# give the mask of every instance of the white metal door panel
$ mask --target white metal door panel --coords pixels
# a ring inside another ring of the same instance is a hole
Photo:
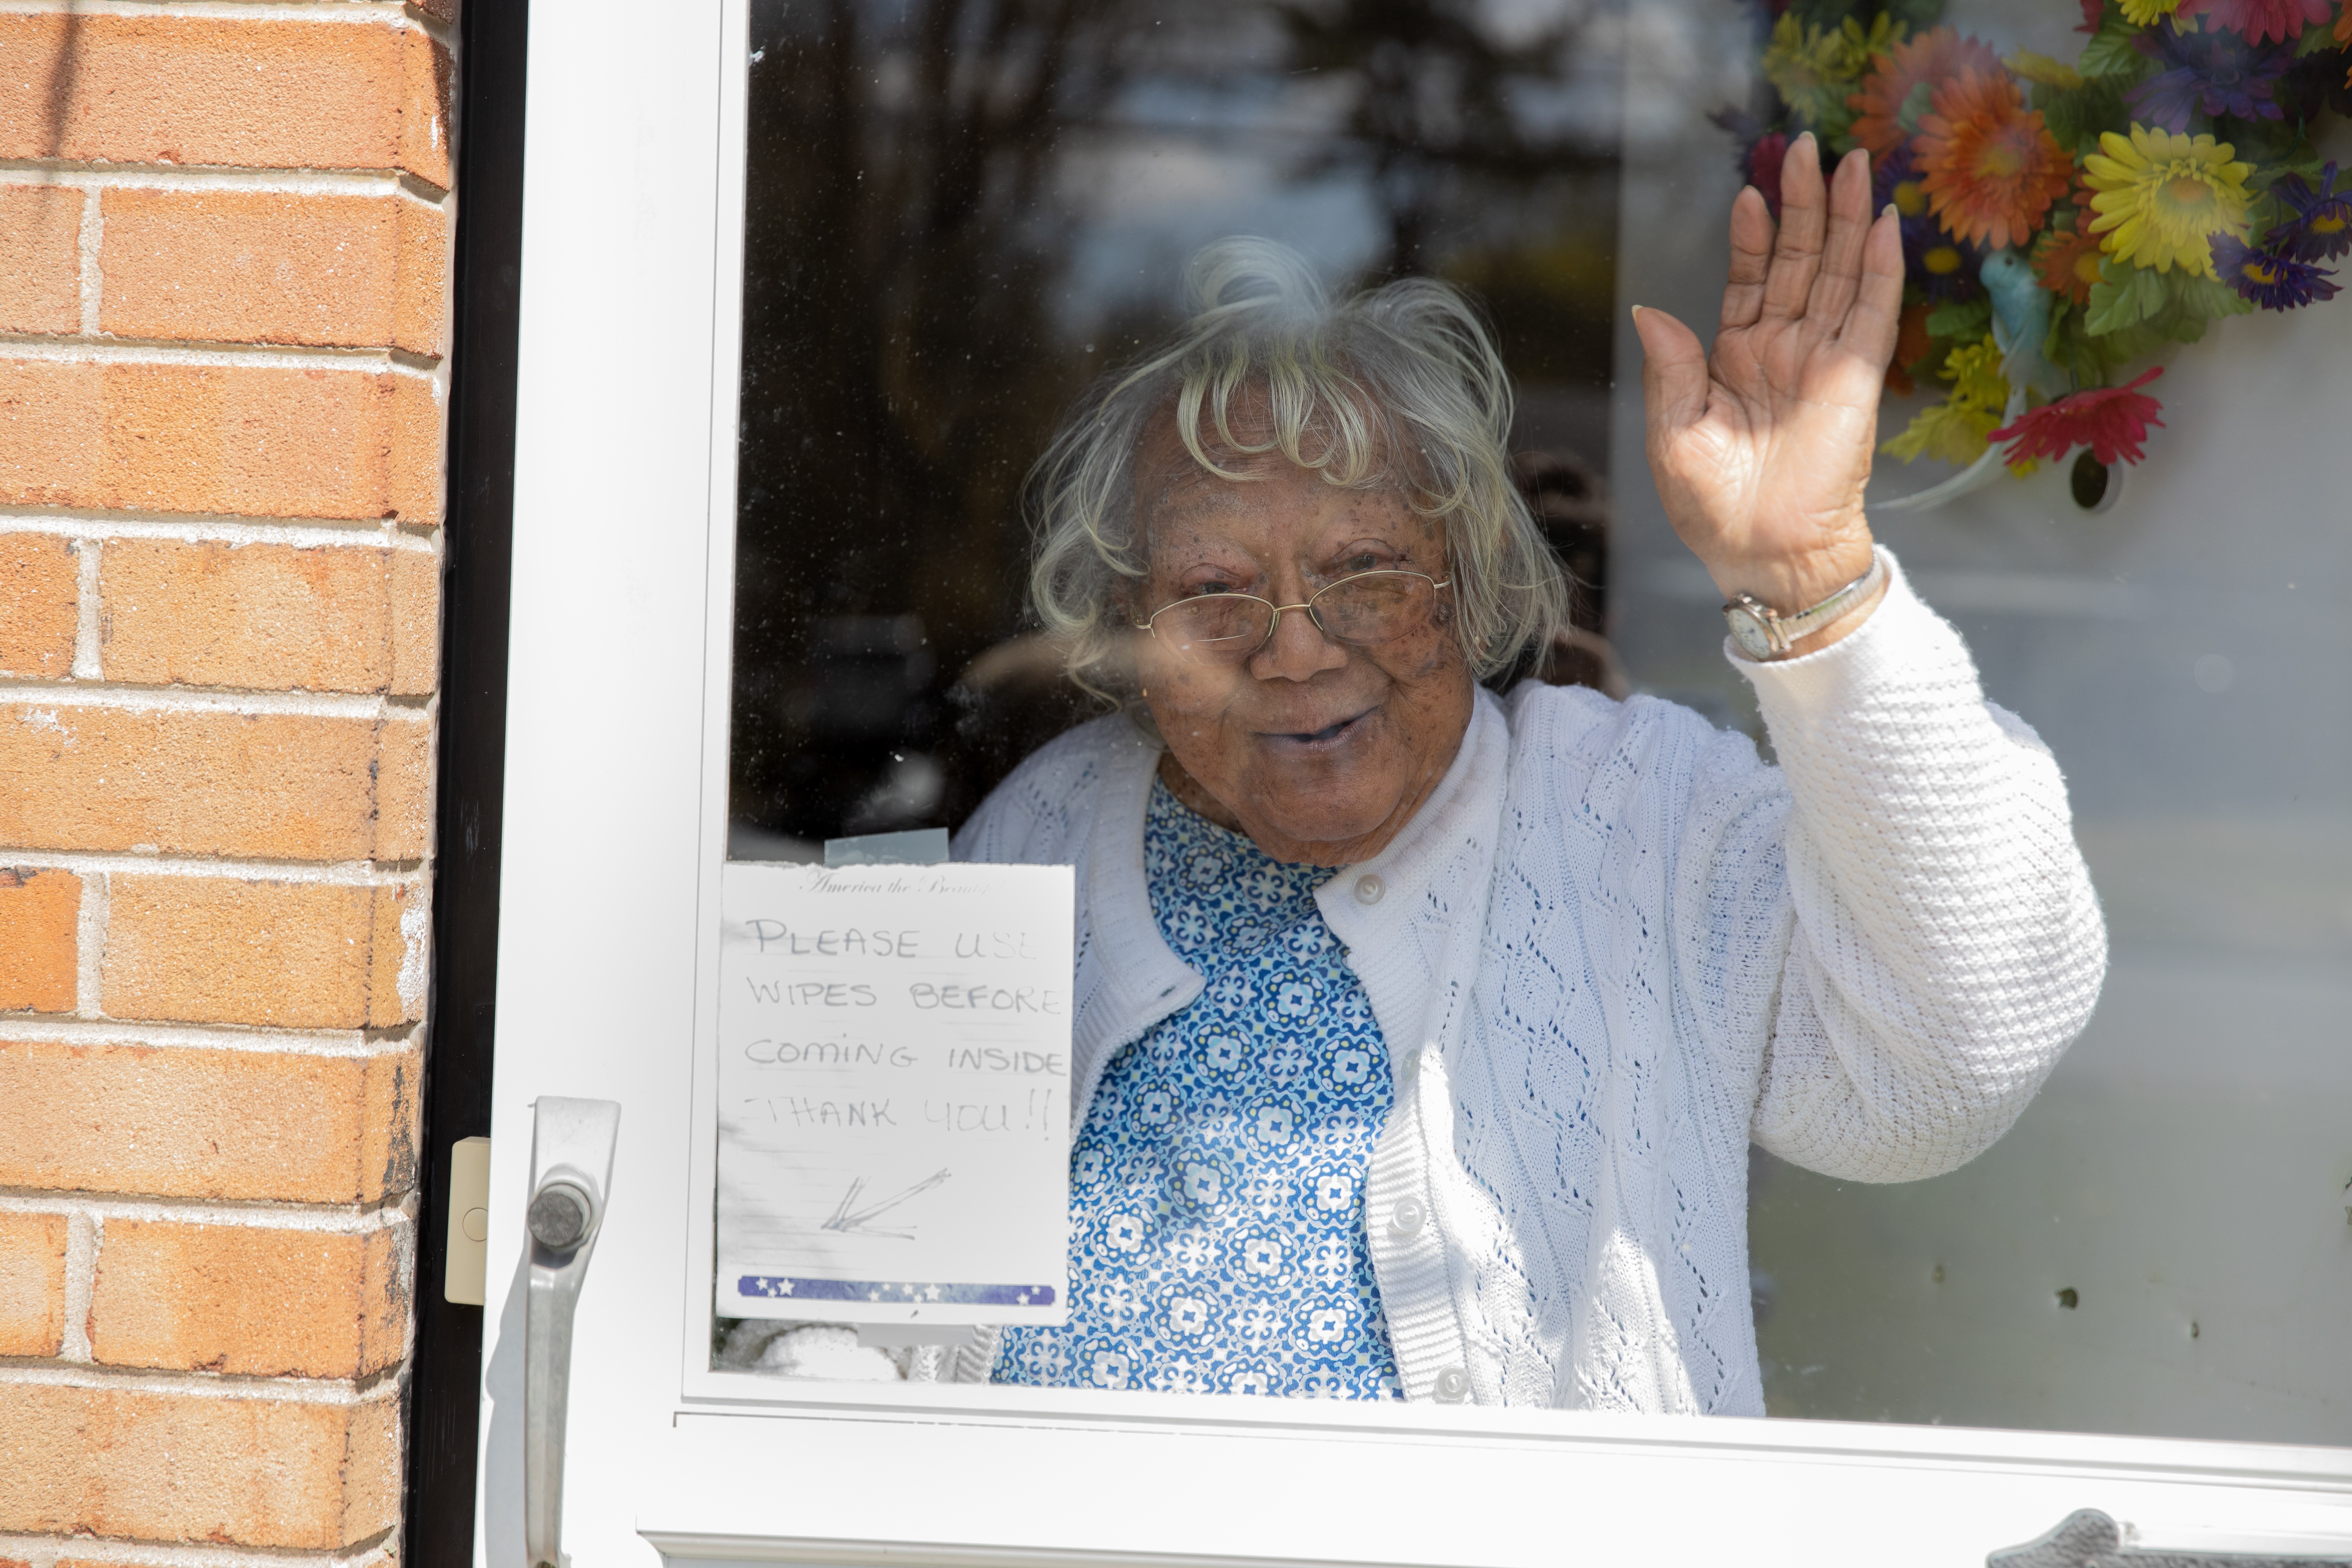
[[[522,1278],[533,1100],[542,1094],[615,1100],[623,1107],[612,1193],[576,1319],[566,1451],[564,1546],[579,1563],[1141,1562],[1529,1564],[1590,1552],[1606,1561],[1975,1565],[2089,1506],[2133,1523],[2145,1545],[2352,1553],[2352,1451],[1890,1426],[1623,1418],[1465,1409],[1301,1407],[1210,1398],[892,1385],[791,1384],[709,1371],[713,994],[716,874],[724,845],[736,331],[740,293],[743,8],[719,0],[686,0],[657,11],[583,0],[537,17],[531,57],[490,1258],[477,1557],[502,1568],[522,1563]]]
[[[541,1093],[615,1100],[624,1106],[609,1205],[576,1322],[566,1471],[567,1548],[580,1563],[655,1561],[633,1526],[647,1461],[667,1431],[677,1392],[682,1166],[672,1164],[685,1128],[693,1025],[706,608],[720,14],[709,4],[634,8],[599,1],[538,11],[530,35],[506,792],[520,809],[504,831],[499,962],[500,1033],[512,1050],[494,1086],[492,1193],[477,1555],[505,1566],[522,1562],[522,1224],[531,1149],[531,1101]]]

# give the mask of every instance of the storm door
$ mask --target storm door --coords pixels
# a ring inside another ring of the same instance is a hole
[[[856,1335],[839,1357],[793,1348],[790,1318],[745,1314],[719,1271],[720,930],[730,876],[856,856],[847,841],[955,827],[1030,750],[1099,711],[1029,616],[1024,481],[1060,414],[1088,384],[1173,327],[1187,257],[1223,235],[1286,245],[1335,291],[1412,275],[1447,279],[1480,301],[1517,391],[1513,478],[1578,586],[1571,628],[1494,684],[1540,679],[1666,698],[1757,733],[1706,579],[1665,528],[1643,461],[1634,303],[1711,323],[1724,213],[1756,143],[1786,121],[1790,46],[1774,16],[1725,0],[1117,4],[709,0],[646,19],[593,0],[534,30],[479,1555],[508,1565],[551,1538],[578,1561],[1473,1563],[1740,1561],[1969,1564],[2096,1508],[2158,1547],[2352,1554],[2342,1308],[2352,1281],[2344,981],[2345,730],[2323,721],[2352,660],[2331,605],[2347,548],[2316,412],[2352,402],[2352,310],[2228,320],[2175,363],[2148,461],[2089,478],[2063,461],[1878,523],[1927,598],[1968,634],[1993,697],[2041,728],[2064,763],[2116,946],[2100,1016],[2015,1133],[1972,1166],[1913,1188],[1849,1189],[1757,1156],[1750,1222],[1769,1420],[1710,1420],[1242,1396],[1153,1385],[1034,1389],[932,1381],[920,1336]],[[1946,21],[2014,51],[2074,57],[2077,7],[1952,0]],[[1952,467],[1884,459],[1873,500],[1922,491]],[[1888,402],[1886,434],[1954,389],[1932,376]],[[572,1303],[562,1380],[546,1359],[557,1296]]]

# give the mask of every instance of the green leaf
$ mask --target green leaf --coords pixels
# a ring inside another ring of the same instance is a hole
[[[2138,52],[2132,42],[2141,31],[2122,19],[2120,16],[2112,14],[2104,20],[2099,30],[2085,46],[2074,67],[2085,78],[2126,78],[2126,85],[2144,75],[2151,61]]]
[[[2074,323],[2074,331],[2079,332],[2076,310],[2071,299],[2062,296],[2053,297],[2051,307],[2050,326],[2042,345],[2044,359],[2063,367],[2070,339],[2070,323]]]
[[[2308,181],[2316,183],[2322,174],[2322,162],[2320,154],[2306,134],[2300,136],[2281,161],[2282,167],[2275,171],[2265,170],[2257,172],[2257,183],[2271,184],[2285,173],[2300,174]]]
[[[2155,320],[2151,318],[2150,328],[2160,331],[2166,338],[2184,343],[2194,343],[2201,340],[2209,323],[2205,317],[2183,314],[2171,317],[2159,327]]]
[[[2096,338],[2133,329],[2154,339],[2192,342],[2200,341],[2211,321],[2252,311],[2253,305],[2218,279],[2197,277],[2177,268],[2162,273],[2126,266],[2109,258],[2102,263],[2102,280],[2092,287],[2086,330]],[[2105,353],[2112,358],[2120,345],[2109,345]]]
[[[2166,306],[2147,317],[2147,325],[2185,343],[2200,341],[2210,321],[2251,312],[2256,307],[2228,286],[2215,279],[2186,276],[2177,271],[2168,279]]]
[[[2301,58],[2338,47],[2332,30],[2323,24],[2319,26],[2306,26],[2297,43],[2296,58]]]
[[[2101,263],[2101,280],[2092,286],[2085,321],[2086,331],[2095,337],[2137,324],[2162,309],[2166,301],[2166,289],[2158,273],[2108,258]]]
[[[2304,141],[2299,126],[2284,122],[2260,120],[2232,121],[2230,137],[2238,159],[2267,166],[2288,163]]]
[[[1974,342],[1981,339],[1990,328],[1991,308],[1989,300],[1979,299],[1943,305],[1928,314],[1924,324],[1931,337]]]
[[[2137,323],[2094,337],[2087,329],[2085,311],[2063,300],[2053,307],[2053,328],[2044,344],[2044,354],[2051,363],[2070,376],[2077,387],[2098,385],[2127,378],[2127,367],[2158,352],[2168,341],[2167,336]]]
[[[2068,300],[2061,300],[2053,310],[2052,329],[2043,344],[2043,356],[2055,367],[2068,375],[2077,386],[2095,382],[2105,366],[2095,341],[2084,331],[2083,314]]]
[[[1851,127],[1855,115],[1840,96],[1835,101],[1817,103],[1812,127],[1821,140],[1841,157],[1854,145],[1851,133]]]
[[[2029,100],[2032,107],[2042,114],[2046,127],[2063,146],[2073,147],[2078,144],[2085,119],[2082,90],[2056,88],[2036,83],[2029,91]]]
[[[2105,379],[2111,379],[2126,366],[2156,353],[2167,340],[2163,336],[2143,326],[2134,326],[2105,336],[2088,340],[2102,358]]]
[[[1897,109],[1895,118],[1898,125],[1907,133],[1916,133],[1919,119],[1931,108],[1934,87],[1924,80],[1914,85]]]
[[[2124,100],[2127,83],[2123,79],[2107,76],[2089,78],[2082,89],[2072,89],[2036,85],[2031,96],[2032,106],[2043,113],[2045,124],[2054,139],[2079,157],[2097,150],[2098,137],[2103,131],[2123,131],[2130,121]]]
[[[2074,147],[2079,141],[2084,119],[2081,90],[2056,88],[2036,83],[2029,91],[2029,103],[2043,115],[2045,126],[2063,146]]]

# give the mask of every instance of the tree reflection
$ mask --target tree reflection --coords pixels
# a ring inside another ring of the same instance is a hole
[[[1339,281],[1414,271],[1455,277],[1486,299],[1513,372],[1535,390],[1606,388],[1614,277],[1616,74],[1593,32],[1600,13],[1562,3],[1508,8],[1461,0],[1207,1],[1180,10],[1101,0],[761,0],[754,9],[751,70],[731,811],[738,823],[801,839],[960,819],[1031,743],[1085,711],[1050,676],[1050,650],[1002,647],[1020,632],[1025,543],[1020,483],[1057,414],[1086,381],[1171,323],[1174,281],[1186,251],[1219,233],[1254,230],[1301,246]],[[1575,441],[1596,467],[1606,456],[1588,431]],[[993,648],[981,683],[957,679]]]

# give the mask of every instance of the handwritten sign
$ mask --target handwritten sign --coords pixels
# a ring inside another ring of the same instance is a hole
[[[855,1322],[1059,1324],[1065,1321],[1074,883],[1070,868],[978,865],[821,867],[735,862],[723,868],[720,971],[717,1308],[721,1315]]]

